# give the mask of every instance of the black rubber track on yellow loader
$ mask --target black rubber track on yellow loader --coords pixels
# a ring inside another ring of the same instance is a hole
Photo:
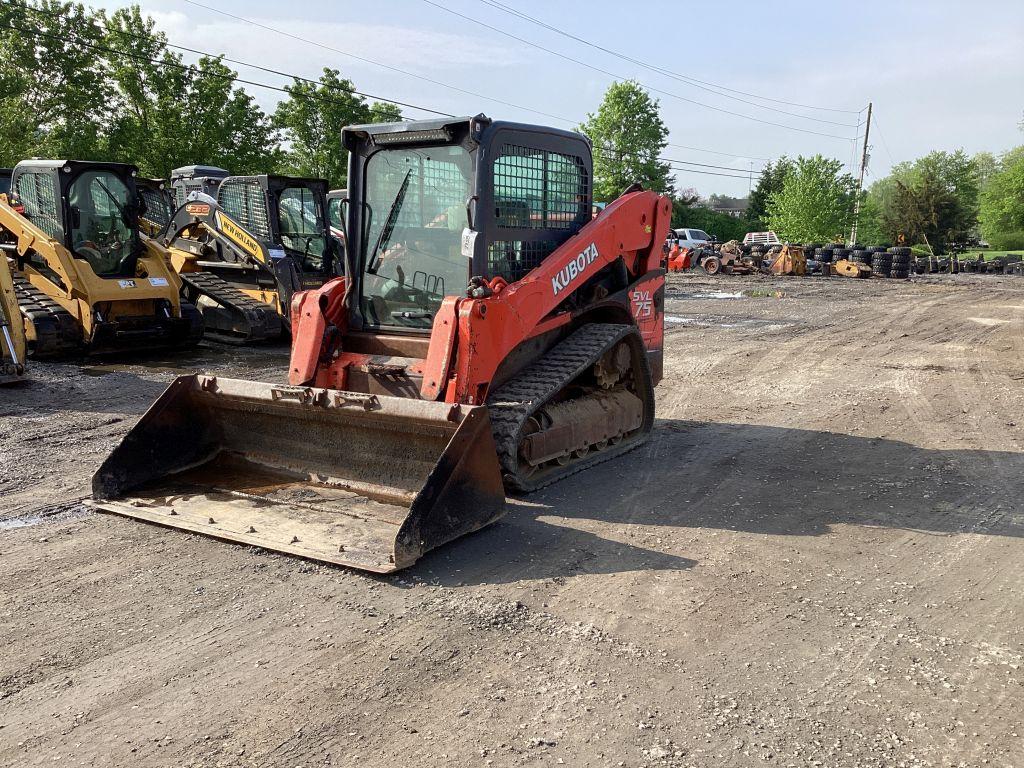
[[[22,316],[32,325],[36,339],[30,343],[30,353],[33,358],[53,357],[83,351],[83,338],[81,329],[74,316],[44,292],[34,286],[23,275],[15,274],[13,280],[15,291]]]
[[[211,299],[218,304],[217,311],[227,316],[216,318],[205,312],[206,321],[206,338],[227,343],[238,344],[275,340],[281,336],[283,320],[273,307],[250,297],[220,277],[208,273],[197,272],[179,274],[189,295],[194,293]],[[228,323],[233,327],[228,329],[217,326]],[[190,295],[189,299],[196,303],[199,297]]]
[[[488,398],[487,403],[504,482],[509,492],[528,493],[551,484],[568,476],[628,452],[642,443],[653,427],[654,399],[652,378],[646,354],[639,354],[640,369],[634,372],[641,391],[636,393],[645,403],[644,425],[617,444],[588,454],[563,466],[546,468],[537,478],[525,477],[519,472],[519,449],[524,426],[529,418],[598,361],[604,353],[632,335],[639,348],[643,347],[638,331],[631,325],[594,323],[581,327],[555,346],[522,372],[495,390]]]

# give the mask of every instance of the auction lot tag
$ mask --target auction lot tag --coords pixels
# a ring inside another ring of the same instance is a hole
[[[149,278],[150,286],[157,287],[168,287],[168,280],[165,278],[161,278]]]
[[[119,281],[119,285],[121,289],[129,289],[136,288],[136,281],[129,279],[123,279]]]
[[[464,257],[468,258],[472,258],[474,254],[476,240],[478,233],[468,228],[464,228],[462,233],[461,244],[461,252]]]
[[[285,253],[284,249],[276,248],[269,248],[268,253],[269,257],[273,260],[281,259],[285,258]]]

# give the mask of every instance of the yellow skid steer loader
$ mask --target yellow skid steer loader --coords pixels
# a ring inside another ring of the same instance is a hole
[[[13,280],[31,354],[37,358],[77,352],[105,353],[196,345],[203,332],[202,318],[194,306],[180,299],[181,282],[170,266],[166,251],[154,241],[139,235],[145,204],[136,184],[137,169],[126,164],[65,160],[27,160],[13,168],[10,196],[0,197],[0,251],[14,262]]]

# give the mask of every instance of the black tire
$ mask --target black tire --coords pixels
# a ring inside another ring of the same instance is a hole
[[[701,266],[706,274],[711,275],[717,275],[722,269],[722,264],[720,259],[716,256],[709,256],[701,261]]]
[[[887,249],[883,246],[871,246],[865,249],[872,253],[885,253]]]
[[[833,250],[833,258],[837,261],[841,259],[849,258],[852,250],[842,247]]]
[[[892,254],[891,262],[895,265],[909,265],[911,261],[910,255],[896,254]]]
[[[893,247],[888,249],[888,252],[897,255],[903,255],[907,256],[911,255],[911,250],[909,247],[901,246]]]

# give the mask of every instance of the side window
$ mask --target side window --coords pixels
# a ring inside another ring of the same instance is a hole
[[[342,221],[341,208],[342,200],[338,198],[333,198],[328,201],[328,212],[330,225],[336,229],[343,229]]]
[[[217,202],[225,211],[255,237],[265,242],[270,241],[271,233],[267,208],[266,195],[258,181],[241,179],[233,180],[228,179],[221,183],[217,195]]]
[[[18,176],[15,192],[25,208],[25,217],[51,237],[58,239],[63,238],[53,176],[49,173],[26,173]]]
[[[315,271],[322,268],[326,245],[326,238],[323,232],[322,213],[319,209],[313,191],[304,187],[288,187],[281,192],[278,206],[282,244],[288,250],[301,255],[303,267],[308,271]]]
[[[579,157],[539,149],[507,144],[503,145],[494,165],[494,193],[498,226],[505,228],[553,229],[572,229],[582,214],[588,211],[586,170]]]

